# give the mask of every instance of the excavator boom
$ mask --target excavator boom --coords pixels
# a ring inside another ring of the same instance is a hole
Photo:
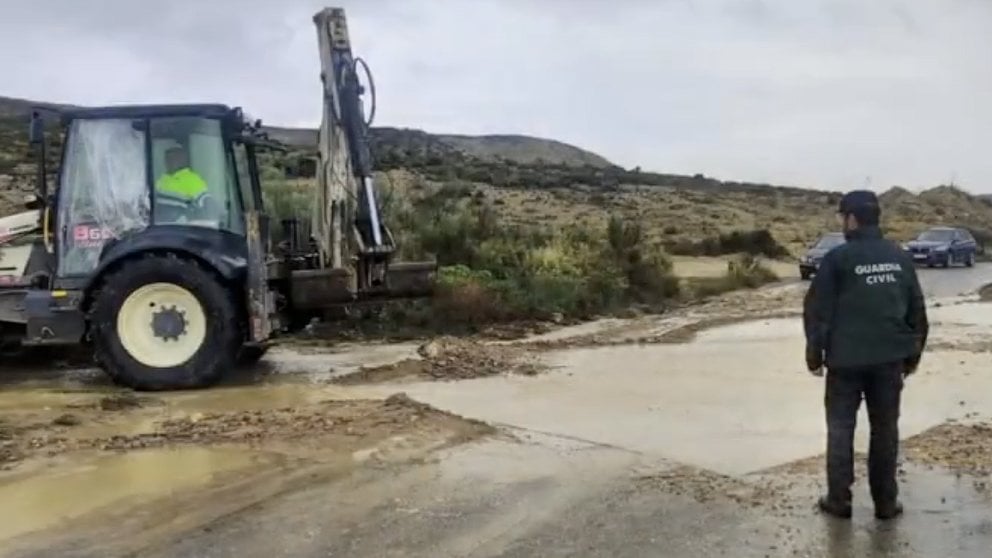
[[[375,88],[368,66],[362,59],[353,55],[344,10],[339,8],[327,8],[314,15],[321,64],[322,102],[322,119],[318,134],[318,160],[316,202],[312,222],[312,234],[317,245],[323,273],[340,277],[343,269],[351,270],[348,290],[361,295],[387,294],[420,295],[429,292],[436,266],[433,262],[392,263],[392,256],[396,249],[392,235],[385,223],[378,202],[369,142],[370,127],[375,110]],[[307,278],[308,288],[317,286],[321,272],[299,275]],[[370,98],[370,109],[367,117],[363,101],[366,92]],[[367,91],[361,80],[362,76],[369,86]]]
[[[339,8],[327,8],[315,15],[314,21],[317,27],[321,66],[322,98],[322,122],[317,134],[320,163],[318,170],[318,207],[322,214],[316,231],[324,262],[331,267],[343,267],[353,239],[359,241],[365,249],[387,254],[393,251],[392,240],[385,237],[376,200],[368,138],[370,121],[365,118],[362,96],[365,91],[359,80],[358,68],[364,68],[368,77],[367,65],[352,55],[344,11]],[[354,234],[357,238],[349,239],[342,231]]]

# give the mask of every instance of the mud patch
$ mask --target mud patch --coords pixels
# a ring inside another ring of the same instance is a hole
[[[956,473],[974,476],[992,476],[992,424],[985,423],[971,424],[945,423],[906,440],[903,445],[905,455],[908,459],[926,465],[943,467]]]
[[[586,335],[560,339],[525,342],[515,345],[530,347],[541,350],[562,350],[576,348],[606,347],[630,345],[679,344],[692,342],[700,332],[721,327],[756,321],[801,317],[801,311],[780,311],[754,314],[739,314],[696,317],[685,323],[673,326],[661,332],[638,335],[631,333],[635,326],[629,326],[623,329],[609,330]]]
[[[161,400],[150,397],[139,396],[128,392],[122,392],[101,397],[94,401],[79,402],[66,404],[65,407],[71,409],[76,409],[81,411],[92,410],[107,412],[114,412],[134,410],[147,407],[160,406],[164,404]],[[74,393],[86,394],[91,392],[84,390],[61,390],[57,392],[69,394]]]
[[[155,399],[144,397],[139,397],[131,393],[122,393],[101,398],[96,405],[100,410],[107,411],[118,411],[138,408],[154,404],[161,403]]]
[[[8,468],[9,464],[23,459],[23,453],[16,443],[16,438],[17,432],[14,427],[1,420],[0,421],[0,470]]]
[[[958,351],[976,353],[987,353],[992,352],[992,339],[986,339],[976,340],[955,341],[935,341],[927,344],[926,352],[952,351]]]
[[[423,342],[439,336],[454,336],[482,341],[508,341],[524,339],[529,336],[544,334],[564,325],[578,323],[580,321],[560,319],[548,321],[527,320],[505,323],[492,324],[479,328],[454,328],[439,324],[403,325],[390,323],[389,319],[377,318],[360,322],[337,321],[317,323],[308,328],[305,333],[279,338],[274,344],[297,350],[328,351],[347,343],[392,343]]]
[[[765,475],[777,476],[781,475],[790,476],[820,477],[825,474],[826,466],[826,458],[824,454],[818,455],[782,464],[764,470],[759,473]],[[856,479],[867,478],[867,454],[859,451],[854,451],[854,467]],[[902,475],[906,472],[900,468],[898,474]]]
[[[0,463],[10,464],[32,457],[51,457],[66,453],[89,450],[122,451],[179,446],[250,445],[298,445],[304,449],[319,446],[322,451],[340,447],[349,447],[364,440],[376,440],[413,432],[453,432],[452,442],[466,441],[495,432],[493,428],[484,423],[462,418],[414,401],[401,393],[384,400],[331,400],[305,406],[263,410],[240,410],[227,412],[201,413],[179,418],[158,421],[146,432],[95,437],[73,437],[65,435],[64,429],[36,425],[29,428],[4,427],[0,432]]]
[[[56,426],[68,426],[66,427],[77,426],[82,424],[82,419],[76,415],[70,413],[66,413],[59,416],[52,420],[52,424]]]
[[[806,485],[801,479],[785,478],[778,476],[762,476],[732,477],[689,466],[679,466],[670,470],[655,474],[640,477],[638,481],[642,486],[689,498],[703,504],[714,502],[729,502],[745,508],[749,508],[784,517],[807,507],[792,496],[794,490]]]
[[[407,359],[397,363],[375,367],[364,367],[353,373],[333,378],[331,383],[349,385],[394,382],[408,380],[432,380],[437,381],[462,380],[508,374],[536,375],[543,369],[534,357],[519,348],[503,345],[494,345],[471,341],[444,338],[425,343],[418,350],[421,359]]]
[[[992,282],[980,288],[978,291],[979,300],[983,302],[992,302]]]

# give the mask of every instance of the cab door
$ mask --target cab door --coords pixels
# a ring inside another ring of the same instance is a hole
[[[279,327],[276,317],[274,294],[268,287],[269,224],[265,214],[261,211],[262,203],[257,164],[253,145],[235,141],[232,148],[239,190],[245,202],[245,231],[248,250],[247,303],[249,318],[248,338],[252,343],[261,343],[268,339],[272,331]]]

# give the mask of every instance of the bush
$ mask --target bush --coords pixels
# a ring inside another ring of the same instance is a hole
[[[669,243],[668,247],[670,252],[677,255],[696,256],[716,256],[741,253],[753,255],[760,255],[772,258],[781,258],[789,255],[788,250],[777,242],[767,229],[761,229],[750,231],[735,231],[711,237],[695,242],[685,239]]]
[[[780,278],[757,258],[751,255],[745,254],[734,259],[728,262],[728,268],[727,275],[735,285],[745,288],[755,288],[768,283],[776,281]]]
[[[751,289],[779,280],[778,276],[756,257],[744,254],[728,262],[728,269],[724,276],[713,278],[705,278],[695,279],[691,287],[692,293],[695,297],[704,298],[743,288]]]
[[[489,272],[472,270],[464,265],[440,268],[436,294],[432,302],[435,318],[450,326],[476,326],[506,319],[507,315],[500,294],[499,285]]]
[[[640,226],[613,218],[605,230],[593,230],[577,225],[558,230],[505,226],[486,202],[452,195],[450,189],[443,190],[405,208],[394,206],[391,210],[390,220],[404,242],[417,247],[415,257],[435,257],[444,270],[440,279],[438,313],[457,323],[475,324],[481,321],[562,317],[586,317],[611,311],[632,303],[659,305],[678,294],[678,280],[673,276],[671,263],[659,247],[648,247]]]

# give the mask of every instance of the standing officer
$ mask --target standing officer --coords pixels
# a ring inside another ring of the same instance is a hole
[[[916,372],[929,330],[924,298],[912,260],[895,244],[883,238],[879,225],[880,211],[877,197],[870,191],[852,191],[841,198],[838,212],[847,242],[826,254],[804,301],[804,323],[807,340],[806,358],[808,369],[819,377],[827,367],[825,402],[828,428],[827,461],[828,493],[817,502],[821,511],[840,518],[851,518],[851,487],[854,481],[853,444],[857,413],[863,396],[866,402],[870,424],[869,481],[877,519],[892,519],[902,513],[896,478],[900,398],[904,377]]]

